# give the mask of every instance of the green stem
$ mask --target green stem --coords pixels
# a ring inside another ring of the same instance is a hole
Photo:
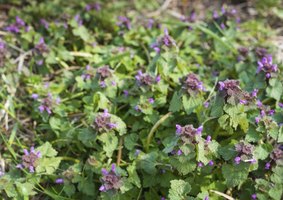
[[[148,135],[146,144],[145,148],[147,152],[148,152],[151,141],[154,134],[154,133],[163,122],[173,113],[171,112],[169,112],[157,121],[150,131]]]

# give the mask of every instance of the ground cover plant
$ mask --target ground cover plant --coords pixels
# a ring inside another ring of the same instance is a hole
[[[283,125],[282,44],[281,29],[283,8],[280,0],[236,1],[145,1],[90,1],[60,0],[50,1],[32,0],[28,1],[14,0],[0,1],[0,70],[1,74],[0,101],[0,199],[100,199],[191,200],[195,199],[212,200],[228,199],[253,200],[282,199],[283,185]]]

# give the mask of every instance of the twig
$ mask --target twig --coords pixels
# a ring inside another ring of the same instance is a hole
[[[118,148],[117,161],[117,166],[119,166],[121,161],[122,154],[123,144],[123,137],[121,137],[119,141],[119,148],[118,146],[119,150]]]
[[[172,0],[166,0],[161,7],[157,10],[146,15],[147,17],[151,17],[159,15],[160,13],[167,9],[170,4]]]
[[[212,192],[227,199],[230,200],[236,200],[234,198],[228,195],[218,191],[212,190],[209,191]]]

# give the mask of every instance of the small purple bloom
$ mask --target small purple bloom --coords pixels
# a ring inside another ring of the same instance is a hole
[[[45,29],[48,29],[49,27],[49,23],[44,19],[40,19],[40,22],[42,26],[44,26]]]
[[[135,156],[138,156],[140,154],[141,150],[137,149],[135,151]]]
[[[271,109],[272,110],[269,110],[268,114],[271,116],[275,114],[275,110]]]
[[[151,105],[152,104],[156,101],[152,98],[149,98],[148,101]]]
[[[278,103],[279,107],[282,108],[283,108],[283,103],[279,102],[281,103]]]
[[[211,141],[211,136],[209,134],[206,139],[206,143],[210,143]]]
[[[257,97],[257,94],[259,90],[258,89],[254,89],[252,92],[252,97]]]
[[[41,113],[45,110],[45,109],[44,105],[40,105],[38,108]]]
[[[201,126],[197,128],[197,132],[196,133],[200,135],[201,135],[201,134],[203,130],[203,126]]]
[[[241,104],[246,105],[247,103],[247,101],[246,100],[242,100],[241,98],[240,103]]]
[[[209,200],[209,196],[207,196],[203,199],[205,200]]]
[[[260,121],[260,117],[255,117],[255,121],[257,125]]]
[[[214,164],[213,160],[210,160],[208,164],[211,166],[215,165]]]
[[[22,151],[24,151],[24,155],[22,157],[22,163],[17,165],[16,167],[20,169],[24,169],[24,168],[29,170],[30,173],[34,173],[35,167],[36,167],[38,163],[37,162],[40,157],[41,157],[41,153],[39,152],[35,152],[33,146],[29,151],[25,149]]]
[[[176,124],[176,134],[179,135],[182,133],[182,127],[178,124]]]
[[[205,108],[208,108],[209,106],[209,102],[206,102],[203,104]]]
[[[101,81],[99,84],[101,88],[104,88],[108,86],[106,84],[105,81]]]
[[[226,27],[224,23],[221,23],[220,25],[221,29],[225,29]]]
[[[166,198],[165,197],[161,197],[161,200],[166,200]]]
[[[177,152],[178,157],[179,156],[183,154],[182,150],[179,149]]]
[[[156,82],[159,83],[161,79],[160,75],[158,75],[155,79]]]
[[[200,168],[204,167],[203,166],[203,163],[202,162],[198,162],[197,166]]]
[[[258,108],[259,106],[259,108],[263,106],[262,102],[259,100],[258,99],[256,104]]]
[[[236,158],[235,156],[234,162],[235,160],[235,164],[238,164],[236,165],[240,164],[241,158],[242,157],[237,156]]]
[[[129,19],[127,17],[123,16],[119,16],[118,19],[117,25],[120,27],[126,27],[129,31],[131,28],[131,23]]]
[[[252,200],[256,200],[257,199],[257,195],[256,194],[252,194],[251,196]]]
[[[271,166],[270,162],[267,162],[265,165],[265,169],[268,170],[269,170]]]
[[[225,83],[221,81],[217,84],[219,85],[219,90],[222,91],[225,87]]]
[[[140,110],[139,106],[137,104],[134,108],[135,110],[139,112]]]
[[[39,95],[34,93],[31,95],[32,99],[36,100],[37,98],[38,100]]]
[[[64,179],[60,178],[59,178],[55,180],[55,183],[58,184],[63,184],[64,183]]]
[[[129,91],[127,90],[123,90],[124,96],[128,97],[129,95]]]

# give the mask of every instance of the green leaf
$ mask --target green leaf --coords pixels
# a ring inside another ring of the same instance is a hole
[[[234,187],[239,185],[245,181],[247,179],[249,171],[248,172],[249,167],[249,163],[241,163],[237,165],[225,164],[222,166],[222,170],[223,176],[225,179],[226,185],[229,187]]]
[[[60,164],[61,160],[61,158],[57,157],[58,158],[54,157],[56,158],[41,158],[38,163],[38,166],[36,168],[36,172],[39,173],[53,174],[58,168]]]
[[[185,180],[172,180],[171,182],[170,180],[171,186],[169,190],[169,199],[172,200],[177,200],[186,199],[187,196],[191,189],[191,187],[189,183],[184,181]]]
[[[282,200],[283,185],[281,184],[274,184],[276,185],[272,186],[268,193],[271,198],[272,196],[272,199],[277,200]]]
[[[112,115],[111,113],[111,122],[115,124],[116,124],[115,131],[116,129],[119,133],[119,135],[123,135],[127,133],[127,127],[124,121],[119,117],[115,115]]]
[[[138,137],[139,136],[135,133],[131,133],[133,134],[129,134],[125,136],[125,147],[129,150],[135,149],[134,148],[137,143]]]
[[[118,146],[118,139],[113,132],[107,132],[109,133],[104,133],[99,136],[98,137],[99,140],[103,142],[103,149],[106,153],[106,156],[110,158],[110,156],[111,158],[114,151],[115,151]]]
[[[87,29],[83,26],[81,26],[83,25],[79,26],[73,29],[73,34],[76,36],[78,36],[83,40],[87,42],[89,40],[90,36]]]
[[[136,169],[135,162],[134,164],[127,167],[128,175],[129,173],[128,181],[132,183],[138,187],[139,189],[141,186],[140,179],[136,171]]]
[[[36,192],[32,189],[34,189],[34,185],[33,184],[28,182],[24,183],[16,182],[16,186],[20,194],[24,196],[31,196],[36,194]]]
[[[45,142],[45,143],[36,149],[36,151],[40,151],[41,152],[41,156],[44,157],[55,157],[57,155],[57,151],[55,149],[54,150],[52,146],[49,142]]]
[[[231,144],[226,146],[221,147],[218,149],[218,153],[223,157],[223,159],[227,161],[230,160],[230,159],[235,157],[237,153],[235,150],[235,149],[234,145]]]
[[[174,92],[174,94],[170,103],[169,110],[171,112],[177,112],[181,110],[182,108],[182,102],[181,98],[178,94],[178,92]]]
[[[277,100],[278,102],[280,99],[283,91],[283,87],[282,82],[278,79],[273,78],[269,80],[269,85],[270,85],[266,90],[268,96],[273,98]]]
[[[223,107],[225,102],[224,101],[224,97],[223,97],[219,94],[217,94],[217,95],[212,106],[211,112],[211,116],[214,117],[220,117],[222,115],[223,111]]]
[[[92,129],[85,128],[80,130],[79,131],[78,138],[82,143],[88,147],[93,147],[93,145],[96,139],[96,135]]]
[[[188,115],[192,113],[196,108],[202,104],[202,99],[199,97],[194,97],[190,96],[190,97],[186,95],[183,95],[182,99],[183,105],[183,106],[185,110]]]
[[[255,149],[254,154],[257,159],[262,160],[266,159],[269,155],[270,153],[273,149],[272,145],[270,144],[262,144],[258,146]]]
[[[155,167],[156,163],[157,156],[158,156],[157,152],[152,152],[148,154],[146,154],[140,153],[138,157],[137,167],[140,169],[142,169],[149,174],[156,174],[156,170],[157,171]]]

